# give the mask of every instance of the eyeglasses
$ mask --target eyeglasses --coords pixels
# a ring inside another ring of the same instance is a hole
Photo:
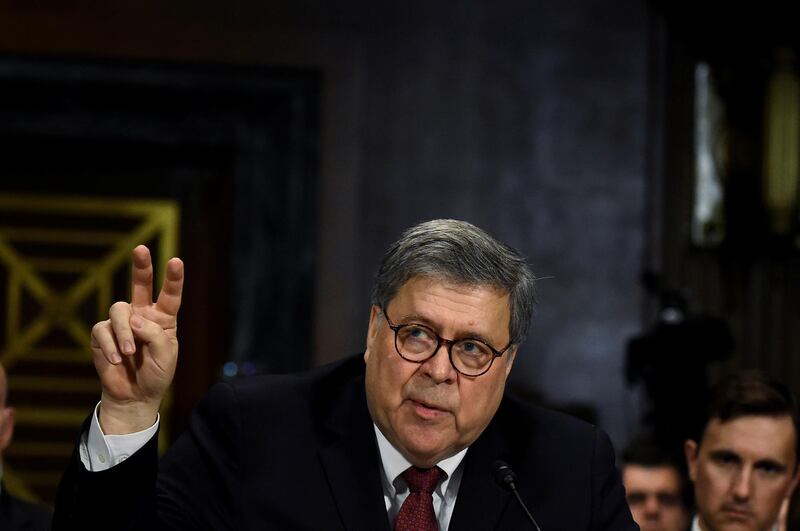
[[[405,360],[416,363],[422,363],[433,357],[439,350],[442,344],[446,345],[451,365],[461,374],[472,377],[480,376],[489,370],[495,358],[501,356],[512,346],[511,341],[503,350],[498,350],[478,339],[466,338],[455,340],[444,339],[428,326],[416,323],[409,323],[396,325],[392,323],[384,308],[383,313],[389,326],[395,332],[395,346],[398,353]]]

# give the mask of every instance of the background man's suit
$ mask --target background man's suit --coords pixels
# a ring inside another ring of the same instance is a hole
[[[5,531],[47,531],[51,529],[51,514],[48,508],[42,505],[30,503],[16,498],[10,495],[3,484],[0,494],[0,530]]]
[[[93,528],[87,522],[114,523],[114,529],[203,529],[224,530],[274,529],[377,530],[390,528],[382,494],[380,460],[365,397],[363,360],[360,355],[304,375],[272,376],[215,386],[198,407],[187,430],[157,466],[155,439],[123,463],[104,472],[86,472],[76,452],[61,484],[56,506],[55,529],[66,529],[78,522],[83,530]],[[553,412],[530,408],[506,396],[497,414],[466,455],[464,473],[450,526],[450,530],[523,529],[531,528],[513,497],[495,484],[492,464],[497,457],[506,460],[517,474],[520,493],[544,531],[635,530],[613,460],[610,442],[603,432],[587,424]]]

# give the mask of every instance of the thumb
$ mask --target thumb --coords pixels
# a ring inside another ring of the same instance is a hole
[[[154,357],[168,356],[171,352],[171,342],[164,330],[160,325],[135,313],[131,317],[130,321],[131,327],[135,338],[142,343],[148,345]]]

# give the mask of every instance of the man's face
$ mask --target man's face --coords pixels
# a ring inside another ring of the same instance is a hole
[[[699,445],[694,441],[688,440],[685,447],[690,476],[695,485],[695,498],[701,526],[705,531],[720,531],[745,530],[764,531],[772,528],[777,518],[782,500],[790,494],[796,480],[795,430],[790,416],[754,416],[741,417],[725,422],[713,418],[707,425]]]
[[[642,531],[684,531],[688,528],[689,514],[683,503],[681,493],[681,480],[678,472],[673,466],[643,466],[631,464],[625,466],[623,470],[623,481],[626,492],[626,497],[634,519]]]
[[[415,363],[404,360],[395,350],[394,335],[377,307],[372,307],[365,356],[367,401],[372,418],[383,434],[410,462],[421,467],[429,467],[471,444],[480,434],[492,418],[501,401],[506,379],[511,369],[515,350],[514,346],[495,361],[488,372],[478,377],[467,377],[457,372],[450,363],[447,350],[444,345],[425,363]],[[499,350],[509,343],[509,323],[510,315],[508,295],[487,286],[465,286],[422,277],[416,277],[405,283],[385,309],[393,324],[415,323],[428,325],[446,339],[473,338],[482,339]]]
[[[7,380],[4,368],[0,365],[0,452],[4,451],[9,445],[13,436],[15,416],[15,409],[6,406]]]

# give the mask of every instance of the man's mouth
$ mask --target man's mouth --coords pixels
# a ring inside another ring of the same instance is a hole
[[[434,420],[450,413],[449,412],[430,403],[413,399],[409,399],[409,402],[416,414],[421,418],[427,420]]]
[[[727,505],[722,508],[724,514],[731,518],[738,520],[744,520],[752,518],[752,513],[747,507],[733,506]]]

